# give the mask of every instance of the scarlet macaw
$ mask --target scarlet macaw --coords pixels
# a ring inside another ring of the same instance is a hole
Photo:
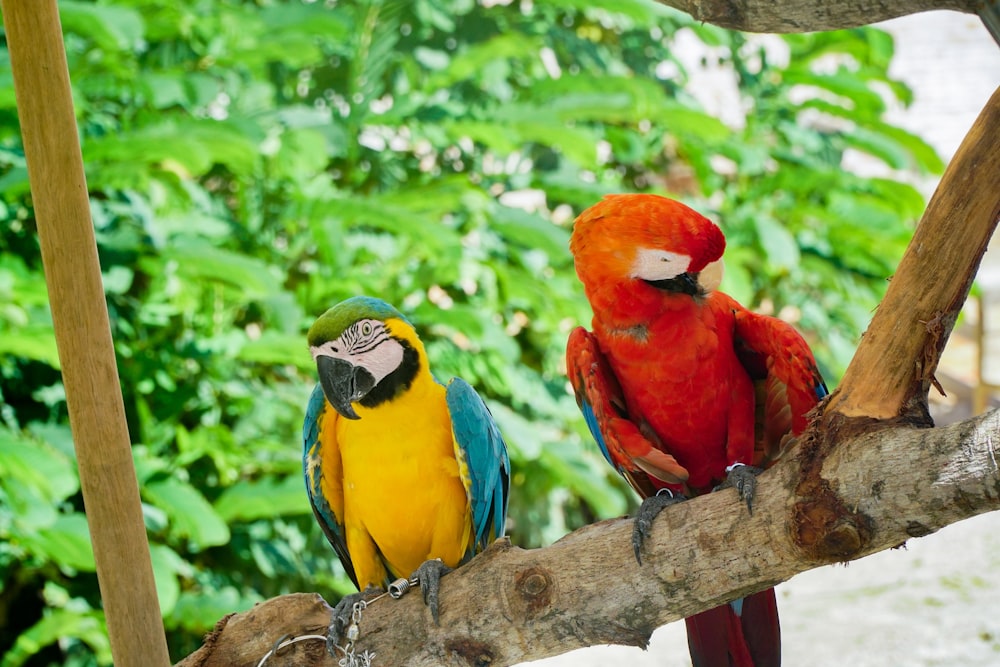
[[[756,474],[776,459],[807,426],[806,414],[827,392],[808,345],[789,323],[751,312],[717,289],[722,276],[723,233],[714,223],[681,203],[654,195],[612,195],[583,212],[575,221],[570,243],[577,272],[593,311],[592,334],[581,327],[571,333],[567,349],[567,371],[586,421],[604,456],[644,499],[632,534],[636,559],[655,514],[675,500],[709,492],[718,486],[734,486],[751,511]],[[773,588],[686,619],[693,667],[758,667],[780,664],[780,632]]]
[[[470,385],[457,377],[444,386],[431,375],[425,350],[413,326],[395,308],[376,298],[354,297],[338,304],[319,317],[308,332],[308,342],[320,378],[310,397],[303,428],[305,481],[314,514],[353,583],[361,590],[381,588],[398,577],[417,577],[435,622],[438,618],[437,588],[440,575],[470,559],[503,534],[507,511],[510,465],[505,443],[484,402]],[[359,595],[354,593],[336,606],[329,639],[335,644]]]

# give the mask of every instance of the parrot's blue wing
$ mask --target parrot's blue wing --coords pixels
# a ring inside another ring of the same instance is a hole
[[[602,428],[601,419],[595,411],[594,403],[590,394],[601,390],[605,396],[614,393],[607,383],[599,383],[595,381],[596,367],[601,359],[596,341],[591,334],[582,328],[578,328],[571,333],[567,346],[567,374],[573,387],[576,400],[589,430],[604,457],[619,473],[624,474],[624,469],[620,462],[613,460]]]
[[[451,419],[456,448],[456,453],[460,453],[460,471],[468,491],[474,532],[474,541],[468,557],[481,551],[504,532],[507,512],[510,474],[510,462],[503,438],[483,400],[469,384],[459,378],[454,378],[448,384],[446,390],[446,400]]]
[[[617,465],[613,462],[599,424],[598,419],[590,402],[584,394],[579,399],[579,405],[586,424],[592,436],[598,445],[600,450],[607,462],[621,472],[621,467]]]
[[[304,451],[303,456],[303,468],[306,487],[313,511],[327,539],[333,547],[349,577],[358,586],[357,578],[344,536],[344,507],[342,466],[338,444],[336,440],[334,425],[339,416],[326,399],[318,383],[309,398],[303,428]]]

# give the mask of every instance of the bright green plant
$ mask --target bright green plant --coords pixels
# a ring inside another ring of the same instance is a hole
[[[607,192],[670,191],[721,220],[730,240],[726,288],[748,304],[796,315],[833,381],[843,368],[924,203],[914,189],[891,180],[858,177],[840,168],[846,150],[862,151],[892,169],[938,170],[941,164],[927,145],[883,120],[887,97],[908,102],[908,90],[887,76],[892,39],[873,29],[782,38],[786,56],[774,56],[754,38],[705,26],[649,0],[602,0],[491,4],[462,0],[302,2],[121,0],[60,3],[106,290],[163,615],[175,659],[194,649],[217,618],[275,594],[314,590],[333,598],[350,587],[309,513],[301,477],[299,428],[314,374],[302,333],[318,314],[344,297],[367,292],[395,303],[416,321],[439,375],[465,377],[485,395],[510,444],[514,470],[510,533],[524,547],[546,543],[585,522],[626,512],[632,497],[592,447],[560,369],[568,329],[590,319],[567,248],[571,219]],[[0,49],[0,633],[0,666],[110,664],[37,246],[6,51]],[[742,119],[729,125],[701,109],[678,43],[703,45],[734,74]]]

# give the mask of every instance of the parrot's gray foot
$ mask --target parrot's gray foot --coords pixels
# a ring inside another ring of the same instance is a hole
[[[339,657],[338,651],[343,652],[339,645],[341,640],[346,638],[349,643],[358,637],[352,637],[352,626],[354,626],[353,633],[357,633],[354,617],[355,605],[384,593],[383,589],[375,586],[369,586],[362,592],[349,594],[343,597],[333,609],[327,633],[326,645],[328,653],[334,657]]]
[[[662,489],[656,495],[643,499],[635,518],[632,535],[632,544],[637,564],[642,565],[640,552],[643,543],[650,535],[653,521],[662,510],[669,506],[687,499],[681,494],[672,492],[668,489]]]
[[[745,501],[747,506],[748,511],[752,516],[753,504],[757,482],[757,476],[764,471],[762,468],[738,464],[730,467],[727,471],[727,477],[725,481],[714,489],[715,491],[731,487],[735,488],[740,501]]]
[[[440,580],[442,576],[452,571],[450,567],[446,565],[439,559],[432,559],[422,563],[408,580],[399,580],[390,585],[389,591],[393,598],[398,598],[407,592],[412,585],[419,585],[422,591],[424,603],[430,609],[435,625],[439,625],[439,600]]]

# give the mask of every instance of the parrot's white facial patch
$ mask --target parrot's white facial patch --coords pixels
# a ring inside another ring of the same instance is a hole
[[[724,267],[723,260],[719,259],[708,264],[699,274],[698,283],[707,293],[716,290],[721,283],[724,273]]]
[[[390,335],[385,323],[372,319],[362,319],[351,325],[335,340],[309,348],[314,360],[321,355],[343,360],[366,369],[374,377],[375,385],[399,367],[403,360],[404,352],[401,343]]]
[[[630,277],[648,281],[668,280],[686,272],[691,262],[690,256],[653,248],[639,248],[636,253]]]

